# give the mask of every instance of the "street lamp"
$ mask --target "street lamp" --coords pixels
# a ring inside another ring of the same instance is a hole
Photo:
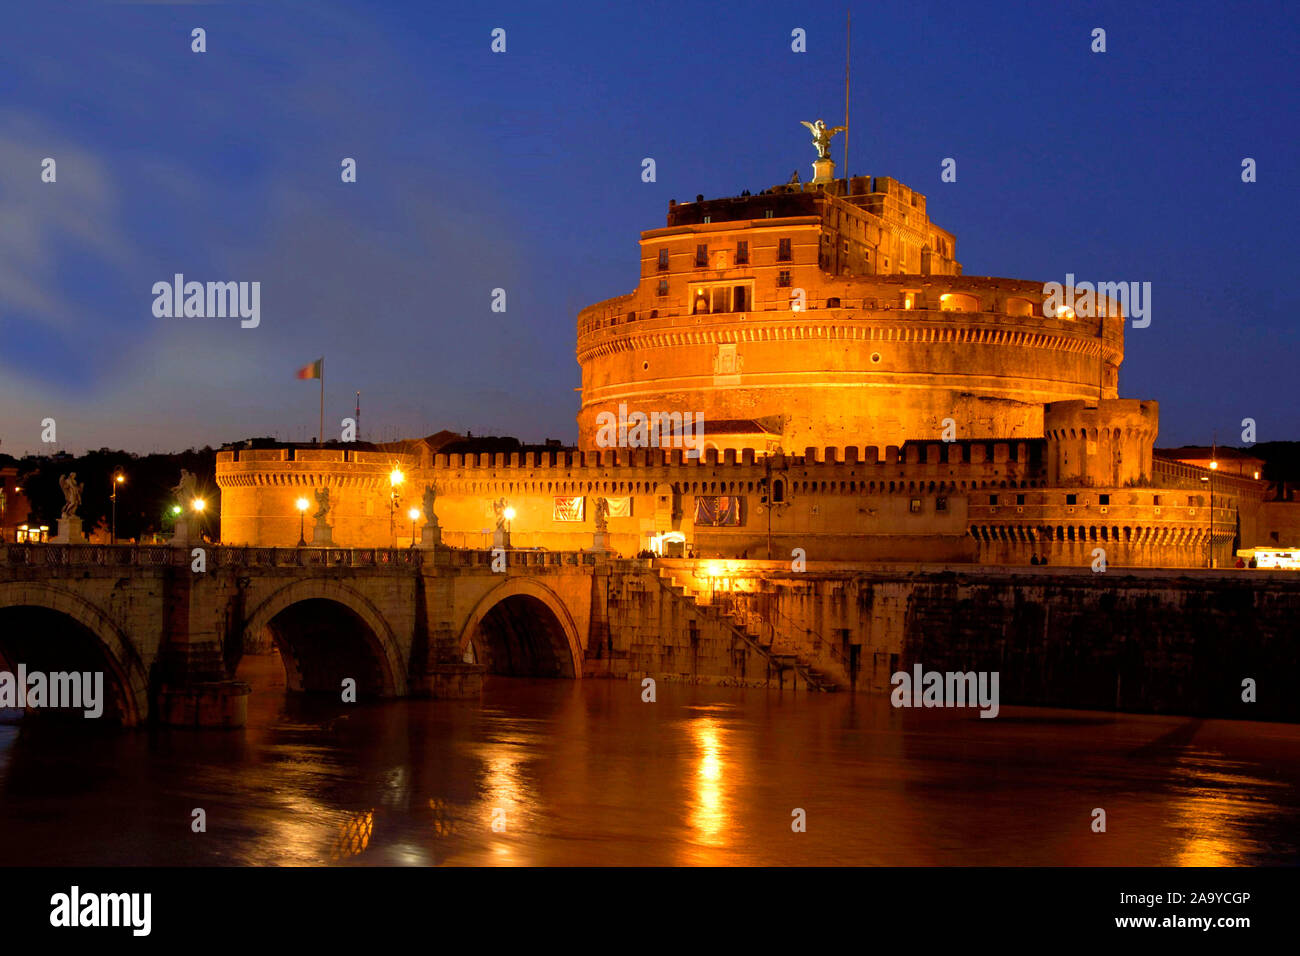
[[[516,514],[515,508],[507,506],[504,510],[503,515],[507,521],[507,535],[512,531],[512,521]]]
[[[116,544],[116,503],[119,486],[125,482],[125,477],[120,471],[113,476],[111,500],[112,506],[111,539],[110,540],[111,544]]]
[[[300,548],[306,546],[305,537],[305,512],[309,506],[307,499],[301,497],[296,500],[296,506],[300,513],[300,538],[298,544]]]
[[[415,547],[415,523],[421,513],[418,508],[413,507],[408,510],[408,515],[411,521],[411,547]]]

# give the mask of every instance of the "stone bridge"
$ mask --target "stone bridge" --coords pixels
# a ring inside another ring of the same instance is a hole
[[[1003,702],[1300,721],[1300,697],[1291,692],[1300,659],[1294,624],[1300,613],[1300,575],[1270,571],[1129,569],[1097,575],[1087,567],[900,566],[812,563],[801,573],[780,562],[725,560],[625,560],[590,552],[507,551],[503,568],[489,551],[206,547],[201,568],[186,547],[0,545],[0,670],[104,671],[112,715],[125,724],[236,726],[243,722],[249,686],[236,680],[241,655],[276,646],[291,691],[339,695],[350,677],[361,699],[407,696],[475,697],[485,674],[569,678],[605,676],[790,689],[889,693],[891,674],[919,663],[942,670],[995,670],[1001,674]],[[1243,701],[1242,681],[1259,681],[1259,701]]]
[[[359,698],[414,695],[461,696],[476,693],[483,672],[525,676],[580,677],[591,629],[592,591],[599,560],[594,553],[510,551],[505,569],[493,570],[491,552],[370,549],[287,549],[211,546],[194,551],[167,546],[37,545],[0,545],[0,666],[22,663],[31,671],[104,671],[113,715],[127,726],[153,719],[181,725],[239,724],[248,687],[231,679],[245,650],[275,644],[283,658],[289,689],[339,694],[345,677],[355,679]]]

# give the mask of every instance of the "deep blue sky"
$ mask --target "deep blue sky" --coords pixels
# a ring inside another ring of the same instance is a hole
[[[316,434],[318,386],[292,378],[297,367],[326,355],[327,422],[337,424],[363,390],[363,438],[421,435],[441,429],[575,439],[574,317],[582,305],[632,290],[637,278],[637,232],[663,225],[668,199],[756,191],[808,171],[813,154],[799,120],[843,117],[844,5],[813,3],[313,3],[5,3],[0,18],[0,451],[39,451],[40,419],[56,418],[60,447],[168,450],[265,434],[300,440]],[[1258,419],[1260,441],[1300,437],[1296,296],[1298,7],[1293,3],[943,3],[854,4],[852,172],[893,176],[928,195],[931,217],[956,234],[966,274],[1153,282],[1152,326],[1128,332],[1120,395],[1161,401],[1161,445],[1239,440],[1242,417]],[[252,331],[229,319],[154,319],[151,286],[179,272],[194,280],[260,280],[263,323]],[[39,182],[42,157],[58,159],[58,184]],[[340,183],[342,157],[358,159],[359,183]],[[508,313],[490,312],[490,289],[508,289]],[[208,53],[189,52],[192,27],[207,29]],[[1089,52],[1091,29],[1106,28],[1108,53]],[[940,183],[940,161],[957,158],[958,182]],[[1256,158],[1260,181],[1242,184],[1240,161]],[[640,182],[641,159],[656,158],[658,183]],[[507,53],[489,52],[492,28],[507,30]],[[790,52],[793,28],[807,30],[808,53]]]

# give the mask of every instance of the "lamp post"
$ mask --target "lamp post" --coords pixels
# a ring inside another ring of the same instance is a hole
[[[509,536],[512,531],[512,521],[516,514],[514,507],[506,507],[503,514],[507,521],[507,535]]]
[[[309,506],[307,499],[301,497],[296,500],[296,506],[300,513],[300,538],[298,544],[300,548],[306,546],[305,537],[305,512]]]
[[[418,508],[413,507],[408,510],[408,515],[411,521],[411,547],[415,547],[415,523],[419,516],[420,512]]]
[[[1210,461],[1210,473],[1209,477],[1210,491],[1210,567],[1214,568],[1214,472],[1218,471],[1218,460],[1213,458]]]
[[[111,500],[112,504],[111,534],[110,543],[115,545],[116,541],[116,503],[119,486],[125,482],[125,477],[120,471],[113,476]]]
[[[399,468],[394,468],[389,476],[390,484],[390,547],[395,547],[395,513],[399,497],[398,489],[404,481],[404,476]]]
[[[1210,500],[1208,524],[1207,559],[1207,568],[1213,568],[1213,492],[1212,477],[1209,475],[1201,475],[1200,480],[1208,485],[1210,493]],[[1212,462],[1212,466],[1216,463]]]

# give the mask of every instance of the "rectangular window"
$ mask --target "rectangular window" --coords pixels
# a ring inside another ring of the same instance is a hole
[[[1161,496],[1158,494],[1153,495],[1153,506],[1161,506]]]
[[[936,512],[946,512],[947,508],[947,501],[946,497],[940,496],[936,498]]]
[[[745,312],[749,310],[749,306],[746,286],[736,286],[733,291],[734,295],[732,312]]]
[[[1023,506],[1025,503],[1025,494],[1016,494],[1016,504],[1019,506]]]
[[[909,510],[913,513],[920,513],[921,509],[921,499],[917,498],[911,498],[909,505]]]
[[[1099,505],[1109,505],[1110,502],[1109,499],[1110,498],[1109,494],[1099,494]]]
[[[778,261],[791,261],[791,240],[788,238],[783,238],[779,240],[778,257]]]
[[[707,244],[699,244],[696,249],[695,264],[696,268],[702,268],[707,267],[708,261],[708,249]]]
[[[748,264],[748,241],[738,241],[736,252],[736,265]]]
[[[660,279],[658,283],[657,294],[662,297],[668,295],[668,279]]]
[[[730,311],[729,305],[730,291],[729,287],[718,286],[711,289],[711,307],[710,311],[714,313],[724,313]]]
[[[658,253],[658,269],[661,271],[666,271],[669,267],[669,251],[665,248],[661,248]]]
[[[789,270],[781,270],[778,275],[778,287],[790,287],[791,283],[791,276]]]
[[[999,497],[997,494],[989,495],[989,502],[990,506],[997,506],[999,503]]]
[[[1067,494],[1066,499],[1066,505],[1075,505],[1077,502],[1077,494]]]
[[[711,223],[711,216],[705,215],[703,218],[703,224],[707,224]]]
[[[773,212],[770,208],[765,211],[765,218],[773,218]]]

